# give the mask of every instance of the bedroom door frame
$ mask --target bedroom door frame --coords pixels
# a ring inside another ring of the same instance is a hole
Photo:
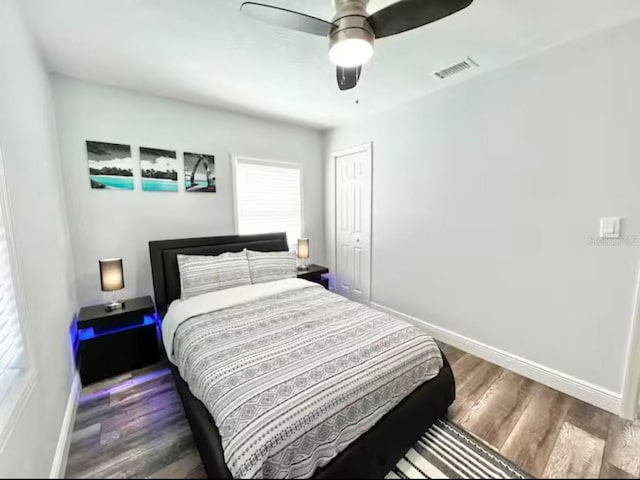
[[[638,279],[637,277],[633,311],[628,340],[621,401],[620,410],[620,416],[626,419],[633,420],[640,412],[640,265],[638,265]]]
[[[369,219],[369,230],[366,234],[368,241],[369,249],[367,262],[369,275],[366,280],[368,285],[367,294],[364,300],[367,305],[371,303],[372,269],[372,251],[373,244],[372,240],[373,218],[373,143],[370,142],[348,148],[334,151],[330,153],[331,161],[334,171],[333,179],[334,193],[334,217],[333,221],[334,233],[334,266],[335,270],[334,275],[335,286],[334,290],[338,293],[337,278],[339,259],[338,228],[338,197],[339,193],[338,188],[338,158],[350,155],[361,153],[367,154],[369,165],[369,182],[370,208],[367,214]]]

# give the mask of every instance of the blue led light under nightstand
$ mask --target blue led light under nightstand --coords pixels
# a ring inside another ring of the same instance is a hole
[[[116,328],[104,330],[96,334],[93,327],[91,327],[79,330],[79,339],[82,341],[89,340],[116,333],[154,324],[156,321],[155,316],[148,315],[143,317],[143,321],[134,324]]]

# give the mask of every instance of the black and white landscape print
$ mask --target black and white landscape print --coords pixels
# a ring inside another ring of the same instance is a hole
[[[149,191],[178,192],[177,160],[175,151],[148,148],[140,147],[140,157],[142,180],[142,190]]]
[[[96,189],[134,190],[133,165],[133,161],[131,155],[131,147],[127,145],[93,141],[86,141],[90,178],[91,188]]]
[[[216,192],[215,160],[215,156],[202,154],[190,153],[184,152],[184,159],[185,181],[185,190],[188,192]]]

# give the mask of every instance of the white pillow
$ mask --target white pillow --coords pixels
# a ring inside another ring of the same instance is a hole
[[[272,252],[260,252],[247,250],[251,280],[253,284],[261,283],[289,278],[293,278],[297,277],[297,258],[295,252],[284,251]]]
[[[249,266],[246,251],[235,253],[228,252],[217,256],[197,255],[177,255],[177,259],[180,273],[181,295],[182,300],[205,293],[251,284]]]

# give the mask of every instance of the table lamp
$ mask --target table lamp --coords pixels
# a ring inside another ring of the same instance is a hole
[[[301,260],[301,264],[298,268],[299,270],[304,271],[308,270],[308,265],[307,267],[306,262],[309,257],[309,242],[308,238],[299,238],[298,241],[298,248],[297,255]]]
[[[116,310],[122,308],[122,302],[116,300],[115,292],[124,288],[123,267],[123,262],[121,258],[115,258],[111,259],[107,259],[99,260],[101,281],[101,290],[107,292],[112,292],[112,301],[105,305],[105,310],[110,311]]]

